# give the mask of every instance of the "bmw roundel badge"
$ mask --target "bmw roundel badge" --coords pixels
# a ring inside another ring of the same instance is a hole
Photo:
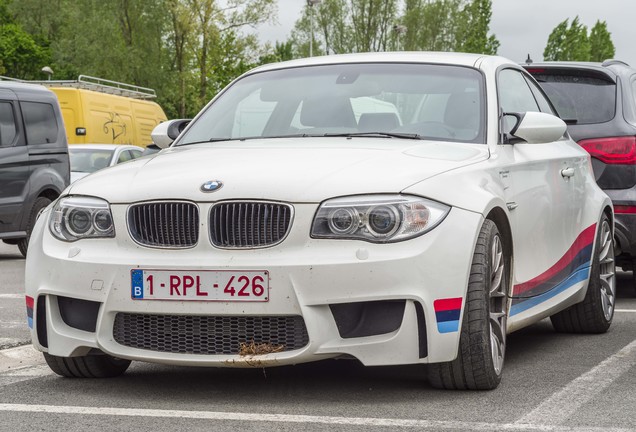
[[[213,181],[208,181],[204,183],[201,187],[201,191],[206,192],[214,192],[222,188],[223,184],[223,182],[219,180],[211,180]]]

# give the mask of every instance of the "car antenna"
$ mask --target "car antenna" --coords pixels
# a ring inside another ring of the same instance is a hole
[[[531,65],[533,62],[533,60],[531,58],[529,53],[528,52],[527,59],[526,58],[525,62],[527,65]]]

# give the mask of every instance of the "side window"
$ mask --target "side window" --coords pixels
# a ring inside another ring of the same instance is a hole
[[[117,161],[117,164],[124,162],[126,162],[133,159],[133,158],[130,151],[128,150],[124,150],[126,151],[121,152]]]
[[[7,102],[0,101],[0,147],[7,147],[12,146],[16,137],[16,129],[15,118],[12,105],[11,103]]]
[[[135,159],[141,157],[143,153],[143,151],[139,150],[130,150],[132,160],[133,159]]]
[[[518,71],[511,69],[503,69],[498,76],[498,91],[500,107],[503,112],[541,112],[532,92],[529,87],[527,82],[523,75]],[[509,133],[514,126],[515,122],[509,115],[504,118],[503,133]]]
[[[540,108],[541,112],[556,115],[550,104],[539,87],[531,80],[526,77],[527,82]]]
[[[29,102],[20,102],[25,123],[27,141],[29,145],[36,145],[56,142],[58,134],[58,128],[53,106],[47,103]]]

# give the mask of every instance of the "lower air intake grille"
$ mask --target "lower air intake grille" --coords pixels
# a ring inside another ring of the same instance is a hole
[[[175,353],[213,355],[236,355],[240,353],[242,344],[266,344],[276,348],[276,352],[300,349],[308,344],[309,339],[304,321],[301,316],[203,316],[157,315],[118,313],[115,320],[113,333],[116,341],[125,346],[153,351]]]

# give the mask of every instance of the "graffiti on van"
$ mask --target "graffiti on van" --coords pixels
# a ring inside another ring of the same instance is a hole
[[[112,136],[112,142],[114,143],[117,138],[121,136],[126,134],[126,125],[122,118],[118,114],[114,112],[110,112],[108,120],[104,123],[103,127],[104,133]]]

